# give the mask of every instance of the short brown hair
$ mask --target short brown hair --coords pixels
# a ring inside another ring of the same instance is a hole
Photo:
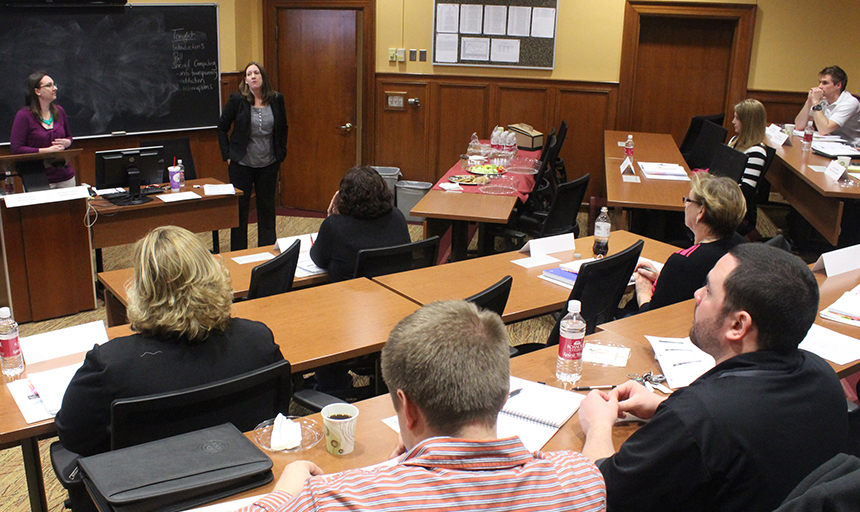
[[[340,183],[337,201],[337,210],[339,214],[365,219],[374,219],[391,212],[393,208],[393,196],[387,185],[377,171],[366,165],[352,167],[342,179]]]
[[[703,222],[718,236],[722,238],[729,236],[736,230],[746,213],[745,199],[738,183],[728,177],[717,177],[705,172],[693,173],[691,188],[695,197],[704,208]]]
[[[834,85],[841,84],[840,92],[844,92],[846,89],[848,80],[846,72],[838,66],[828,66],[820,71],[819,75],[829,75],[833,81]]]

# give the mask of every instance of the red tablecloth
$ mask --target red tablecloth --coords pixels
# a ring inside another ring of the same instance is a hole
[[[517,191],[515,195],[523,202],[528,198],[528,194],[532,191],[535,181],[535,175],[528,175],[509,173],[505,173],[505,177],[513,178],[517,184]],[[432,189],[437,190],[443,190],[439,185],[443,183],[449,183],[449,177],[455,175],[464,175],[469,174],[468,170],[463,170],[459,161],[455,165],[450,168],[437,182]],[[526,151],[520,150],[517,156],[521,157],[539,159],[541,151]],[[464,193],[479,193],[480,186],[472,185],[461,185]],[[455,194],[460,192],[451,192]],[[514,193],[509,194],[514,196]]]

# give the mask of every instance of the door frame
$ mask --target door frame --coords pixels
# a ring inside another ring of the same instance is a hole
[[[713,4],[645,1],[641,0],[627,0],[625,8],[617,115],[616,126],[623,130],[631,125],[633,110],[633,89],[636,77],[641,21],[641,17],[695,18],[734,21],[736,25],[732,44],[726,98],[723,111],[728,113],[734,105],[746,98],[755,22],[756,4]]]
[[[375,76],[375,20],[375,0],[263,0],[263,46],[265,66],[271,70],[279,70],[279,64],[277,48],[278,42],[278,8],[337,10],[340,9],[361,11],[360,39],[357,43],[361,89],[357,95],[358,107],[360,111],[361,125],[359,131],[361,137],[360,146],[362,163],[366,162],[368,158],[372,158],[375,141],[375,106],[376,100],[374,92]],[[276,90],[279,90],[277,73],[269,72],[270,78]]]

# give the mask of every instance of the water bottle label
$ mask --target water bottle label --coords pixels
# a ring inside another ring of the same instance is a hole
[[[606,223],[595,223],[595,228],[594,237],[608,238],[610,235],[611,228],[610,224]]]
[[[12,357],[17,357],[20,353],[20,348],[19,339],[17,335],[10,336],[6,335],[0,335],[0,355],[5,358]]]
[[[576,338],[569,338],[562,335],[560,336],[559,349],[559,357],[566,360],[578,360],[582,358],[582,354],[584,342],[584,333],[582,333],[582,337]]]

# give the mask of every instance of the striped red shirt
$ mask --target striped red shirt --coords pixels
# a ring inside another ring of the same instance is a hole
[[[369,470],[357,469],[337,474],[311,477],[297,496],[293,497],[284,492],[273,492],[240,512],[257,512],[371,510],[375,512],[387,512],[441,510],[452,511],[487,510],[527,512],[534,511],[601,511],[605,509],[605,485],[600,472],[586,457],[576,452],[529,453],[517,437],[488,441],[477,441],[440,437],[425,440],[414,448],[396,465]]]

